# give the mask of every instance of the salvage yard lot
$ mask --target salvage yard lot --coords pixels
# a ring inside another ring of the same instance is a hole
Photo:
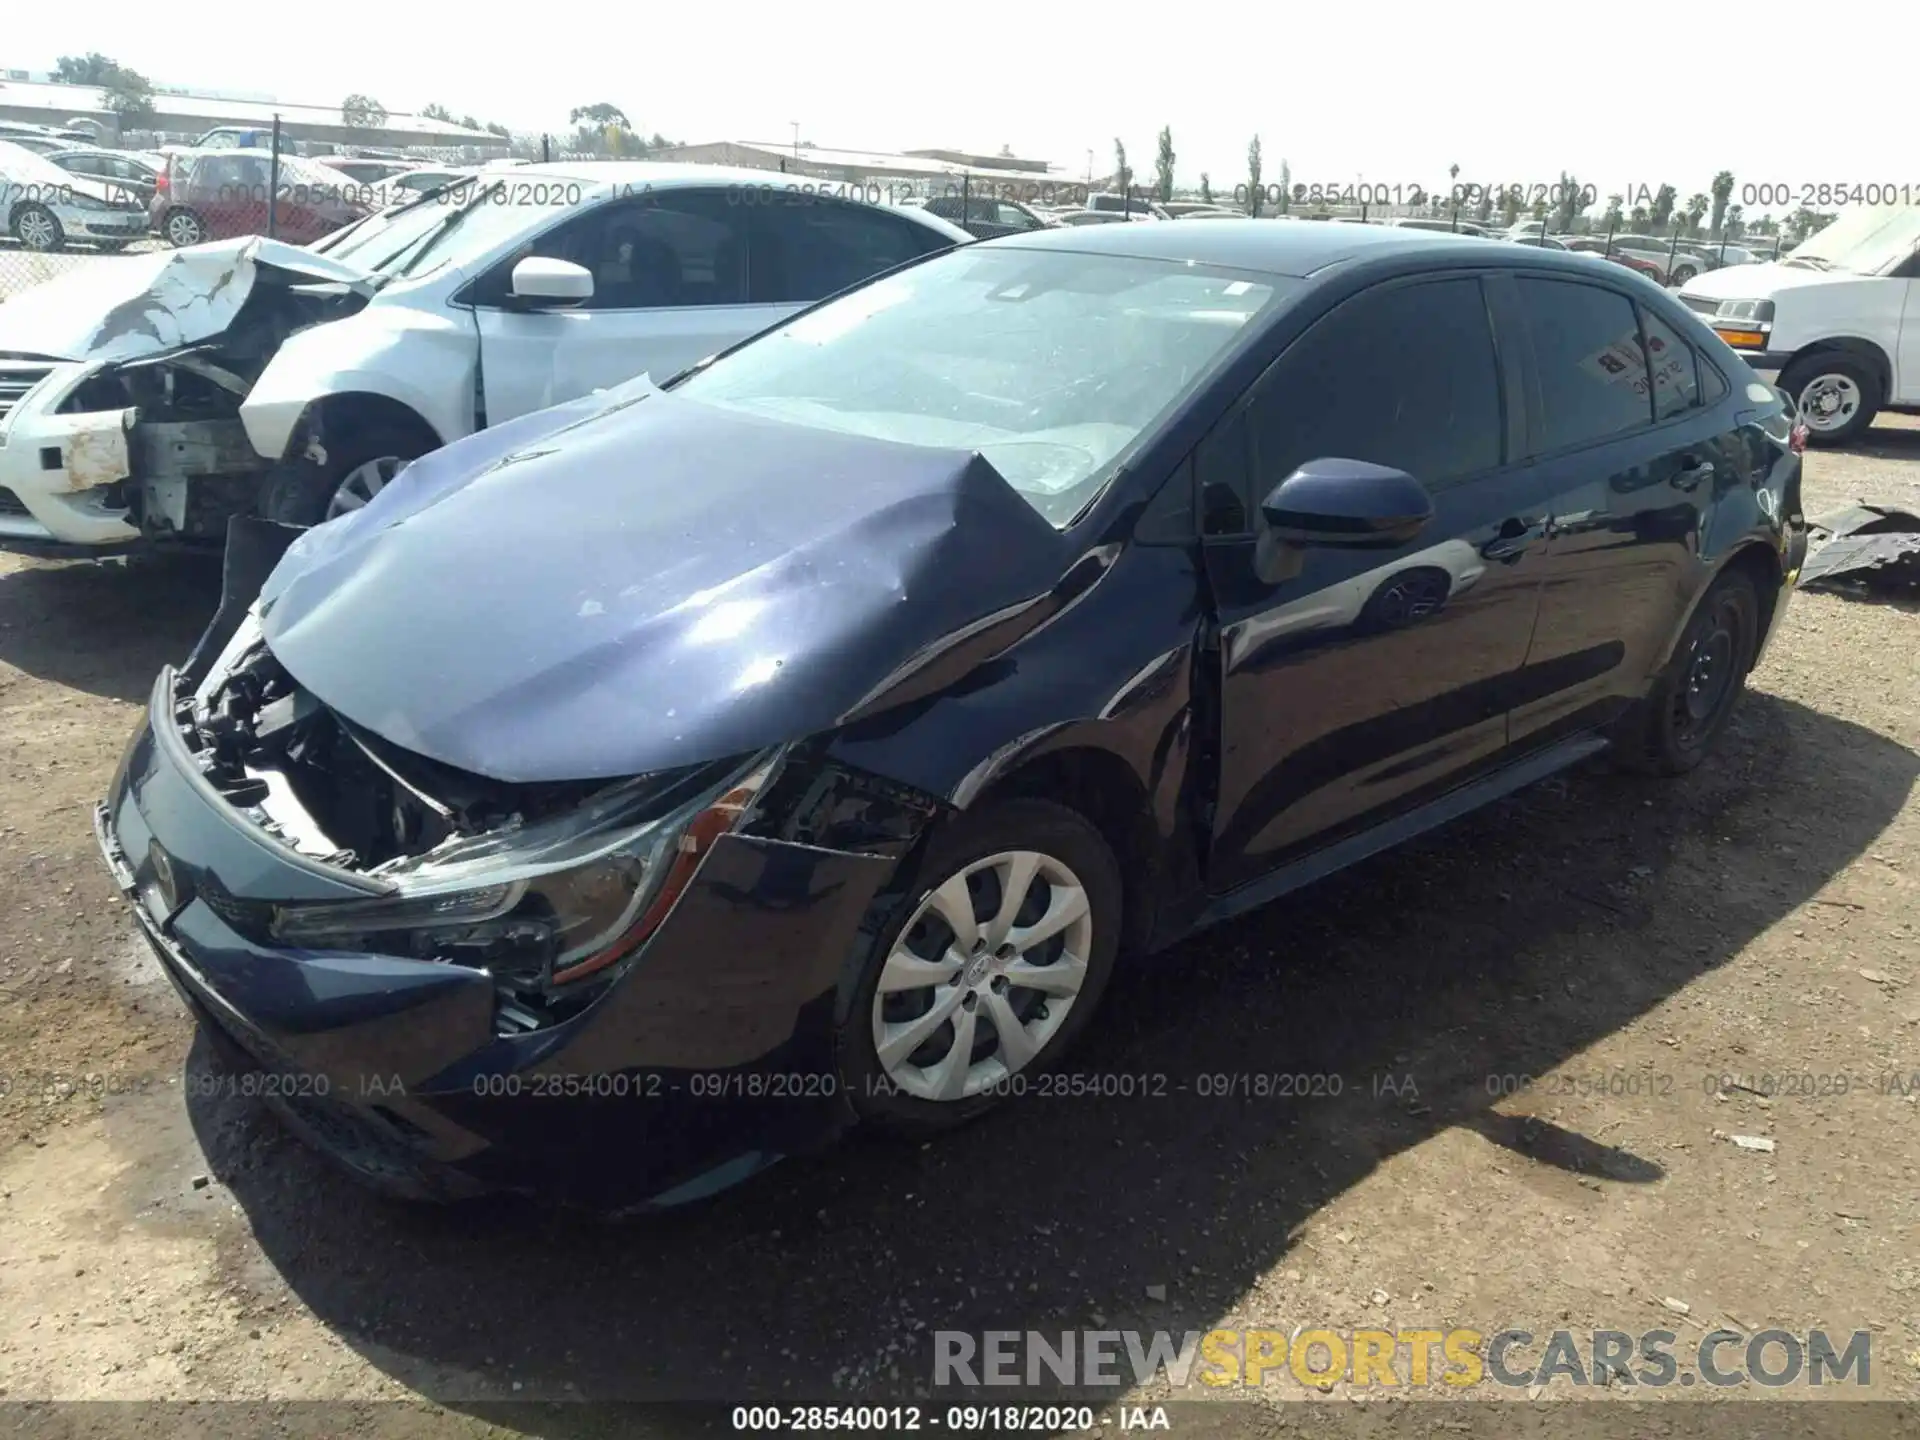
[[[458,1212],[408,1211],[367,1196],[282,1133],[193,1040],[178,1003],[140,947],[95,852],[88,824],[157,666],[185,654],[215,602],[217,574],[187,559],[71,564],[0,557],[0,1154],[0,1391],[7,1398],[425,1398],[479,1416],[500,1400],[544,1398],[899,1399],[932,1378],[932,1330],[1267,1327],[1612,1329],[1872,1331],[1871,1398],[1920,1399],[1920,954],[1915,928],[1920,832],[1911,798],[1920,765],[1920,606],[1800,594],[1718,757],[1681,783],[1578,770],[1182,946],[1162,964],[1118,979],[1072,1068],[1097,1077],[1144,1077],[1151,1094],[1033,1097],[929,1148],[868,1143],[789,1163],[708,1205],[616,1228],[506,1202]],[[1863,498],[1920,507],[1920,422],[1886,418],[1853,453],[1808,456],[1807,513]],[[1201,1096],[1201,1076],[1338,1075],[1338,1096]],[[1816,1095],[1751,1093],[1785,1075],[1812,1077]],[[1261,1396],[1275,1402],[1306,1393],[1276,1380]]]

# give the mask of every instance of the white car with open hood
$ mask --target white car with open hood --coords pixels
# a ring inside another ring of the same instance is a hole
[[[1881,410],[1920,409],[1920,206],[1863,206],[1843,211],[1839,218],[1774,263],[1729,266],[1702,274],[1681,288],[1680,300],[1699,313],[1765,380],[1774,381],[1792,397],[1814,443],[1837,446],[1858,437]]]
[[[307,525],[362,505],[408,461],[474,431],[647,373],[661,380],[831,294],[971,237],[935,216],[861,203],[774,173],[686,165],[603,163],[531,165],[486,175],[369,219],[316,250],[249,236],[79,268],[0,304],[0,543],[94,547],[148,539],[219,541],[236,513]]]

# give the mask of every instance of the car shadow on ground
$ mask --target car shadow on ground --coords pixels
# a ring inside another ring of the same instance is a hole
[[[182,552],[98,560],[36,561],[0,573],[0,661],[44,681],[112,699],[145,702],[160,665],[183,661],[214,614],[220,599],[221,571],[218,557]]]
[[[864,1140],[786,1163],[717,1200],[648,1220],[611,1224],[512,1201],[421,1211],[370,1198],[256,1115],[241,1139],[211,1105],[194,1114],[197,1135],[248,1217],[254,1238],[299,1299],[376,1366],[428,1397],[504,1425],[564,1436],[598,1433],[608,1413],[596,1405],[543,1407],[536,1422],[518,1402],[533,1400],[905,1401],[930,1386],[934,1330],[1206,1329],[1236,1312],[1278,1325],[1249,1294],[1327,1204],[1395,1156],[1452,1128],[1470,1132],[1510,1174],[1574,1207],[1604,1205],[1606,1186],[1659,1183],[1659,1158],[1551,1124],[1507,1077],[1544,1075],[1735,956],[1868,848],[1905,804],[1920,758],[1876,733],[1785,700],[1749,695],[1713,762],[1679,783],[1629,779],[1595,767],[1550,780],[1444,830],[1210,933],[1117,978],[1071,1069],[1104,1094],[1029,1097],[929,1146]],[[1622,1115],[1701,1082],[1720,1058],[1677,1050]],[[1257,1076],[1328,1076],[1289,1097]],[[1112,1393],[1025,1390],[1013,1398],[1098,1400]],[[1559,1235],[1514,1234],[1513,1245],[1559,1245]],[[931,1403],[1010,1396],[936,1391]],[[1460,1194],[1485,1181],[1482,1166],[1459,1174]]]

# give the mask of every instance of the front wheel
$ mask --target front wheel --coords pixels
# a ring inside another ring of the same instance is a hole
[[[1700,600],[1669,661],[1646,698],[1627,719],[1616,741],[1615,756],[1624,767],[1647,774],[1677,776],[1693,770],[1708,756],[1728,722],[1754,660],[1759,638],[1760,602],[1753,580],[1742,570],[1721,573]]]
[[[197,213],[187,209],[176,209],[167,214],[162,225],[162,235],[173,248],[184,248],[199,244],[207,239],[207,227]]]
[[[349,438],[329,447],[325,464],[303,459],[281,465],[270,476],[259,507],[262,517],[283,524],[311,527],[361,508],[389,484],[406,464],[432,447],[401,426],[373,424],[354,428]]]
[[[1841,445],[1854,439],[1871,425],[1883,400],[1878,376],[1863,360],[1843,352],[1812,355],[1791,365],[1781,377],[1781,388],[1793,398],[1800,420],[1807,426],[1809,443],[1828,446]]]
[[[1678,286],[1683,286],[1697,276],[1697,268],[1691,264],[1683,263],[1676,266],[1671,274],[1671,284]]]
[[[1077,812],[1049,801],[1017,798],[962,816],[933,842],[895,922],[882,927],[840,1034],[842,1075],[854,1104],[864,1117],[894,1131],[924,1133],[951,1128],[1026,1088],[1029,1080],[1057,1060],[1089,1022],[1112,971],[1121,925],[1122,882],[1118,863],[1098,831]]]
[[[19,207],[14,213],[11,229],[14,236],[24,249],[37,252],[53,252],[61,250],[65,243],[64,231],[57,217],[45,206],[35,203],[29,203]]]

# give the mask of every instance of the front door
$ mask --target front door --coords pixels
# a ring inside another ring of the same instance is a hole
[[[730,203],[721,191],[677,190],[625,196],[572,216],[498,263],[474,289],[488,424],[501,422],[647,373],[658,382],[793,313],[797,305],[754,303],[747,290],[747,207]],[[579,305],[544,309],[515,308],[511,298],[511,268],[531,254],[580,264],[594,275],[594,294]]]
[[[1535,617],[1544,514],[1533,473],[1512,463],[1523,450],[1517,386],[1498,365],[1483,283],[1473,276],[1377,286],[1340,304],[1287,349],[1196,454],[1208,576],[1219,625],[1219,776],[1208,889],[1221,894],[1317,846],[1414,804],[1497,759],[1505,745],[1511,684],[1523,665]],[[1402,469],[1427,486],[1436,513],[1423,534],[1393,551],[1281,547],[1266,533],[1257,502],[1301,463],[1324,457],[1361,459]]]

